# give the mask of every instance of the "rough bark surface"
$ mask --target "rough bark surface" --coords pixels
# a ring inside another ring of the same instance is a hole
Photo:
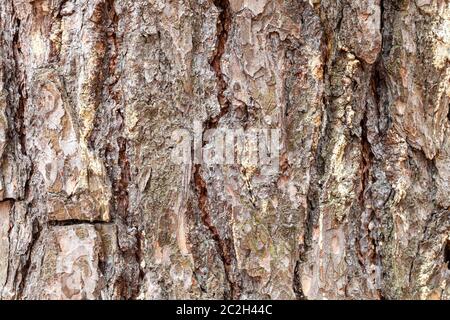
[[[440,299],[450,299],[450,63],[450,3],[446,0],[0,0],[0,299]],[[225,128],[254,128],[281,129],[280,170],[269,175],[250,162],[222,165],[180,165],[170,161],[174,130],[182,128],[194,131],[195,120],[202,122],[202,130]]]

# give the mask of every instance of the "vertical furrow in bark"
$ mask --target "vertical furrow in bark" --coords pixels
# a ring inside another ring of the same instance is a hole
[[[33,251],[40,238],[42,231],[42,227],[38,219],[34,219],[32,223],[31,240],[28,249],[27,258],[24,265],[21,269],[21,275],[19,283],[18,281],[18,286],[17,299],[24,299],[24,290],[27,283],[27,279],[30,271],[30,268],[33,256]]]
[[[205,124],[205,130],[213,128],[217,126],[220,120],[230,109],[230,103],[224,94],[228,86],[222,70],[222,57],[225,51],[228,38],[231,26],[231,12],[229,0],[213,0],[214,4],[220,11],[217,19],[216,30],[216,47],[211,62],[210,61],[211,66],[214,71],[217,81],[217,89],[218,91],[217,96],[220,106],[220,110],[219,114],[207,120]]]
[[[120,18],[115,8],[115,0],[106,0],[105,5],[105,31],[108,49],[103,63],[105,72],[105,82],[101,91],[102,103],[112,103],[111,113],[116,118],[114,122],[117,126],[110,126],[109,138],[110,142],[106,145],[107,159],[112,161],[109,165],[113,189],[113,197],[114,217],[116,222],[120,261],[120,265],[116,265],[116,274],[113,286],[113,291],[116,298],[123,299],[136,299],[140,293],[144,272],[141,267],[141,262],[143,258],[142,249],[141,221],[140,212],[130,205],[130,197],[131,171],[129,153],[129,142],[125,132],[126,118],[126,103],[123,96],[125,90],[123,82],[123,71],[119,60],[121,56],[123,39],[118,33]],[[105,137],[97,134],[91,137],[91,143],[99,139],[102,144]],[[104,121],[99,113],[96,118],[99,122]]]
[[[201,167],[198,163],[194,168],[194,181],[198,199],[198,205],[201,215],[201,220],[210,233],[217,247],[217,251],[220,256],[224,266],[225,274],[230,290],[229,296],[225,296],[226,299],[235,299],[239,298],[240,290],[239,286],[232,274],[232,249],[229,243],[222,239],[218,230],[213,224],[209,211],[208,194],[206,184],[201,175]]]
[[[211,67],[215,74],[217,87],[217,98],[220,108],[218,114],[207,119],[203,125],[203,133],[218,126],[220,121],[230,110],[230,103],[225,95],[228,85],[222,69],[222,59],[226,49],[227,42],[231,28],[232,18],[229,0],[214,0],[213,3],[219,11],[216,26],[216,45],[210,63]],[[239,276],[233,272],[233,263],[235,264],[233,241],[228,241],[222,238],[218,229],[215,225],[209,211],[207,184],[202,176],[202,169],[201,164],[196,164],[193,169],[193,177],[198,200],[198,205],[201,215],[201,220],[210,233],[216,245],[217,251],[222,261],[229,288],[229,294],[224,297],[228,299],[235,299],[239,298],[240,290],[237,278]]]

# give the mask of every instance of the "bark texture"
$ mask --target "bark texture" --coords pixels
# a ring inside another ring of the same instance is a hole
[[[450,85],[450,3],[446,0],[0,0],[0,298],[5,299],[450,299],[450,138],[449,107]],[[201,121],[203,130],[223,128],[264,128],[281,130],[280,170],[269,175],[251,163],[220,165],[179,165],[170,161],[174,130],[182,128],[194,131],[194,121]]]

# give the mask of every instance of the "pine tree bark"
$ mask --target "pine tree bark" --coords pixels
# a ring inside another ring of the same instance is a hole
[[[449,124],[450,68],[450,3],[446,0],[4,0],[0,1],[0,298],[5,299],[450,299],[450,128]],[[170,160],[175,143],[171,134],[182,127],[193,132],[197,120],[203,130],[226,128],[261,128],[281,130],[279,171],[266,175],[259,167],[246,163],[220,165],[190,164],[180,165]]]

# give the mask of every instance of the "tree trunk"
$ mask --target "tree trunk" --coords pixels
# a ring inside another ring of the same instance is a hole
[[[446,0],[20,0],[0,0],[0,298],[7,299],[450,299],[450,129],[449,120],[450,72],[450,3]],[[251,139],[244,139],[234,162],[207,162],[205,155],[217,146],[207,133],[222,131],[247,134],[256,129],[259,148],[265,133],[269,133],[276,151],[269,168],[263,165],[261,147],[256,162],[249,155],[256,149]],[[188,142],[182,163],[173,160],[180,144],[176,137]]]

